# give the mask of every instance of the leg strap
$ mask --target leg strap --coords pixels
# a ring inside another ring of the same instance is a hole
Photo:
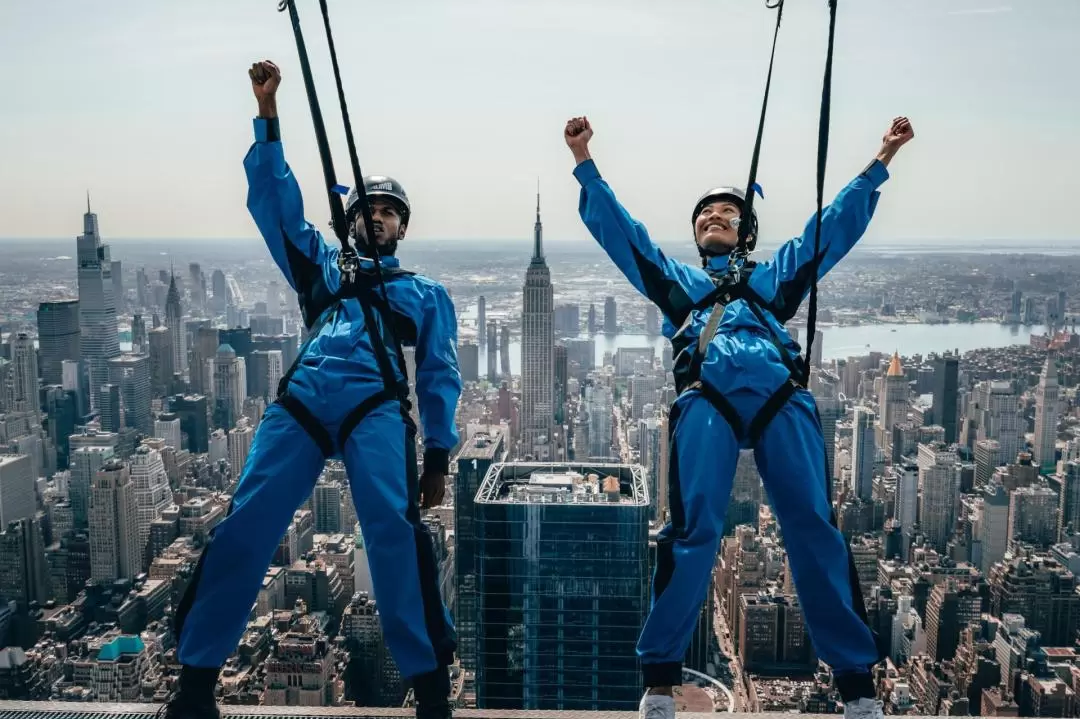
[[[789,375],[788,379],[766,400],[747,428],[732,403],[710,384],[700,380],[689,385],[686,390],[697,390],[727,421],[739,442],[746,438],[753,446],[757,443],[766,428],[779,411],[801,386],[794,375]]]
[[[402,398],[394,389],[384,389],[370,396],[353,409],[343,420],[338,433],[338,446],[344,448],[346,442],[358,425],[362,422],[364,418],[381,405],[387,402],[395,401],[399,402],[403,419],[408,426],[413,426],[412,418],[408,413],[408,397]]]
[[[297,422],[309,435],[319,447],[325,457],[331,457],[335,451],[332,437],[328,431],[302,402],[290,394],[283,394],[277,398],[276,402],[280,404]]]
[[[696,389],[725,419],[733,431],[738,442],[745,436],[744,425],[736,409],[726,397],[711,385],[703,381],[699,381],[689,385],[688,390]]]
[[[767,426],[799,387],[794,376],[789,376],[788,380],[783,383],[765,402],[751,421],[747,437],[752,445],[756,445]]]

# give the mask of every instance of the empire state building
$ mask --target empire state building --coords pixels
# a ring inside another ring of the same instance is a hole
[[[542,242],[542,226],[540,216],[540,197],[538,191],[536,218],[534,229],[534,250],[526,275],[523,294],[521,454],[530,456],[537,461],[554,461],[554,341],[553,322],[554,318],[553,293],[549,269],[544,258]]]

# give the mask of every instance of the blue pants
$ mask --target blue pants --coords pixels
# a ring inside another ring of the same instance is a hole
[[[831,508],[826,485],[824,446],[813,397],[802,389],[787,402],[767,426],[754,451],[757,465],[781,526],[797,593],[817,656],[830,665],[836,675],[863,674],[880,659],[874,638],[858,610],[862,600],[851,577],[847,542],[831,521]],[[669,485],[672,520],[659,534],[651,610],[637,644],[646,686],[681,685],[681,666],[711,580],[740,447],[730,426],[706,399],[696,392],[686,392],[676,402],[672,415]],[[761,399],[729,397],[745,421],[752,417]]]
[[[365,544],[385,641],[403,677],[412,678],[452,664],[456,641],[450,616],[440,597],[433,542],[421,520],[418,504],[414,430],[403,421],[397,402],[381,404],[363,420],[349,438],[342,451]],[[177,612],[178,657],[182,664],[197,667],[220,667],[236,647],[248,621],[266,571],[295,511],[308,498],[326,460],[315,442],[279,404],[269,406],[256,433],[227,518],[217,526]],[[329,414],[338,422],[353,406],[334,398],[300,397],[316,416]],[[341,412],[324,409],[335,403]],[[337,426],[330,425],[331,436],[336,436]]]

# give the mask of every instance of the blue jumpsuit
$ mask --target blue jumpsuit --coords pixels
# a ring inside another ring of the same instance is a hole
[[[418,510],[414,429],[406,424],[396,401],[384,402],[364,418],[336,453],[343,457],[364,538],[385,640],[402,675],[410,678],[431,673],[452,663],[456,640],[451,620],[439,593],[433,543]],[[195,667],[220,667],[234,650],[246,626],[268,565],[296,510],[310,494],[327,458],[313,439],[279,403],[269,406],[258,428],[227,518],[217,527],[177,613],[178,656],[182,664]],[[453,304],[443,286],[420,275],[399,275],[386,280],[398,337],[416,346],[416,392],[425,439],[424,466],[447,470],[449,452],[459,440],[453,420],[462,385],[456,359],[457,326]],[[339,290],[338,248],[328,246],[316,228],[304,219],[301,194],[295,178],[285,161],[276,120],[255,119],[255,142],[244,160],[249,186],[247,205],[277,265],[300,297]],[[335,437],[346,414],[384,387],[358,300],[344,299],[305,350],[287,388]],[[398,259],[386,256],[381,262],[388,268],[398,267]],[[396,352],[390,347],[389,353],[400,378]]]
[[[782,526],[793,577],[817,655],[831,666],[838,679],[846,674],[862,677],[880,657],[872,633],[860,615],[862,600],[850,577],[847,542],[832,523],[825,471],[824,443],[813,397],[802,388],[776,414],[753,449],[766,491]],[[683,660],[710,581],[732,486],[741,441],[715,407],[695,389],[683,391],[672,408],[669,478],[671,521],[659,535],[651,610],[638,641],[645,686],[680,685]],[[665,314],[664,333],[671,340],[683,323],[677,300],[702,301],[715,287],[706,270],[669,259],[650,239],[644,226],[627,213],[590,159],[573,171],[581,186],[579,212],[591,233],[632,284]],[[726,305],[717,331],[703,358],[700,377],[729,399],[745,425],[790,375],[767,331],[742,299]],[[765,319],[794,359],[801,350],[774,315],[791,318],[810,289],[809,269],[813,253],[816,213],[807,224],[802,236],[784,243],[770,260],[757,266],[750,276],[749,286],[765,302]],[[823,214],[819,278],[845,256],[867,228],[888,172],[877,160],[840,192]],[[682,334],[693,350],[713,308],[693,310]],[[717,276],[727,271],[727,257],[710,257],[709,268]]]

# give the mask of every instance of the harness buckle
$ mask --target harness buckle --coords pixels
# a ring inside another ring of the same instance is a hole
[[[354,250],[350,249],[344,250],[338,255],[338,263],[339,271],[345,276],[348,283],[351,284],[355,281],[356,275],[360,267],[360,261]]]

